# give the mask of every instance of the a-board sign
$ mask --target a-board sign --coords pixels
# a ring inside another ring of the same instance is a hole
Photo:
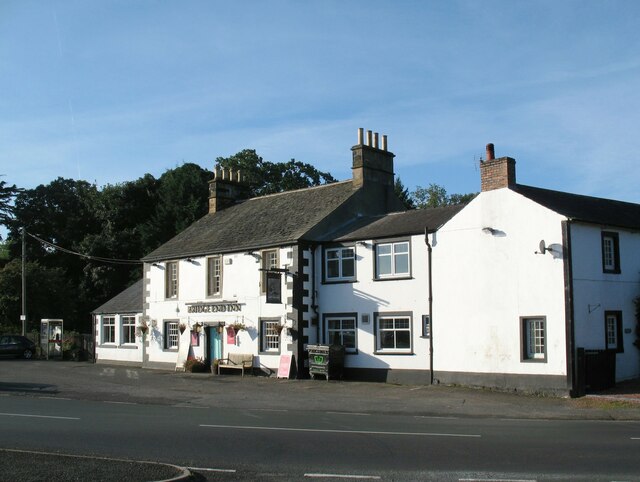
[[[292,356],[289,354],[284,354],[280,356],[280,361],[277,376],[277,378],[289,378],[290,374],[291,362]]]
[[[185,333],[180,335],[178,352],[175,371],[184,371],[184,364],[188,357],[190,345],[190,337],[189,332],[185,330]]]

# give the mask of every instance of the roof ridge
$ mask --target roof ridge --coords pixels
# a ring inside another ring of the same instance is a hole
[[[526,185],[517,183],[514,190],[517,192],[517,188],[520,187],[553,193],[591,199],[596,200],[609,202],[622,203],[636,206],[640,205],[640,204],[628,201],[624,201],[615,199],[588,195],[575,193],[564,191],[557,190],[535,186]]]
[[[312,190],[334,186],[341,184],[351,183],[351,180],[347,180],[343,181],[338,181],[324,184],[316,186],[312,186],[293,190],[289,190],[276,193],[267,194],[247,199],[246,201],[253,201],[262,199],[272,197],[303,191]]]

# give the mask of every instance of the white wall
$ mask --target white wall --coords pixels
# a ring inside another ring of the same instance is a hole
[[[605,311],[622,311],[624,353],[616,354],[616,379],[622,380],[640,376],[640,351],[634,346],[636,321],[633,299],[640,296],[640,233],[612,227],[603,227],[577,223],[573,223],[571,227],[573,283],[575,324],[575,345],[587,349],[605,349],[605,328],[604,315]],[[601,231],[618,232],[619,238],[620,264],[621,272],[617,274],[603,272]]]
[[[411,249],[411,279],[385,280],[375,281],[374,262],[375,251],[372,239],[352,244],[356,252],[356,282],[344,283],[322,283],[322,266],[323,258],[321,248],[316,249],[315,266],[317,301],[319,308],[319,324],[320,340],[326,343],[332,341],[327,339],[326,328],[323,323],[323,315],[335,313],[357,313],[357,354],[346,354],[345,366],[351,368],[401,369],[425,370],[429,368],[429,339],[422,337],[422,315],[428,314],[428,304],[427,251],[423,235],[409,237]],[[374,313],[401,312],[412,312],[412,344],[413,350],[411,354],[376,354],[375,327]],[[369,324],[362,324],[362,314],[369,314]]]
[[[433,293],[434,371],[506,374],[566,375],[565,315],[561,225],[562,217],[506,188],[482,193],[432,236],[433,250]],[[522,345],[521,317],[546,316],[547,358],[545,363],[521,360]],[[536,254],[541,239],[554,250],[552,254]],[[493,228],[493,233],[482,228]]]
[[[291,308],[286,302],[291,293],[286,288],[286,276],[282,276],[282,304],[266,304],[265,295],[260,293],[261,264],[257,258],[244,252],[223,255],[223,271],[222,296],[208,298],[206,294],[206,275],[207,262],[205,257],[195,258],[191,261],[179,260],[179,293],[177,299],[165,299],[165,264],[146,266],[147,280],[145,302],[149,304],[145,312],[151,320],[149,362],[175,363],[177,359],[176,351],[164,350],[164,321],[175,320],[186,325],[188,330],[197,323],[208,325],[223,323],[228,326],[236,322],[243,322],[248,329],[239,332],[235,345],[227,343],[226,329],[223,335],[223,355],[233,352],[259,354],[259,318],[280,318],[285,324],[287,311]],[[223,301],[241,304],[241,311],[208,313],[188,313],[188,303],[215,303]],[[276,369],[279,362],[279,355],[260,355],[254,364]],[[203,329],[199,347],[193,347],[194,356],[205,358],[207,340]],[[292,261],[288,254],[292,251],[291,247],[279,248],[280,266],[291,265]],[[291,337],[283,330],[280,353],[286,353],[287,344],[291,342]]]

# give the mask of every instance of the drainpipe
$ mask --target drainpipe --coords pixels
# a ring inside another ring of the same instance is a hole
[[[432,278],[432,247],[428,239],[429,232],[428,227],[425,227],[425,244],[427,245],[428,259],[428,300],[429,322],[429,349],[430,371],[430,384],[434,385],[434,368],[433,363],[434,359],[433,338],[434,334],[433,325],[433,317],[432,313],[433,305]]]

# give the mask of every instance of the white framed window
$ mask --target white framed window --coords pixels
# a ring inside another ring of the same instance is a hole
[[[615,351],[619,353],[623,352],[622,316],[622,311],[605,311],[605,329],[606,349]]]
[[[262,251],[261,256],[261,266],[262,270],[261,283],[261,293],[265,294],[267,291],[267,270],[274,268],[279,268],[279,249],[274,249],[272,250],[268,250]]]
[[[217,296],[221,296],[222,292],[222,283],[223,261],[222,256],[217,256],[213,257],[207,258],[207,296],[212,297]]]
[[[546,361],[546,317],[527,317],[521,319],[522,331],[522,357],[523,361]]]
[[[114,343],[116,342],[115,337],[116,329],[115,320],[115,316],[103,316],[102,321],[102,344]]]
[[[382,353],[412,353],[412,316],[408,313],[401,313],[379,314],[376,315],[376,351]]]
[[[165,265],[165,296],[167,299],[176,298],[178,297],[178,263],[174,261],[172,262],[167,262]]]
[[[280,319],[261,319],[260,322],[261,335],[260,340],[260,351],[264,353],[280,353],[280,339],[281,327]]]
[[[400,241],[398,242],[380,243],[375,246],[376,258],[375,262],[376,264],[376,279],[381,279],[399,277],[406,277],[410,276],[410,249],[408,241]]]
[[[325,281],[351,281],[355,279],[355,247],[336,247],[325,249],[325,267]]]
[[[135,316],[121,316],[122,332],[122,344],[131,344],[135,343]]]
[[[356,337],[357,331],[357,314],[345,314],[325,315],[325,316],[325,324],[328,344],[337,344],[345,346],[345,352],[356,352],[357,348],[357,341]]]
[[[165,339],[164,348],[169,350],[178,349],[179,343],[179,323],[176,321],[168,321],[164,323],[165,333]]]
[[[612,232],[602,232],[602,258],[603,272],[608,273],[620,273],[621,271],[620,267],[619,244],[619,238],[618,233]]]

